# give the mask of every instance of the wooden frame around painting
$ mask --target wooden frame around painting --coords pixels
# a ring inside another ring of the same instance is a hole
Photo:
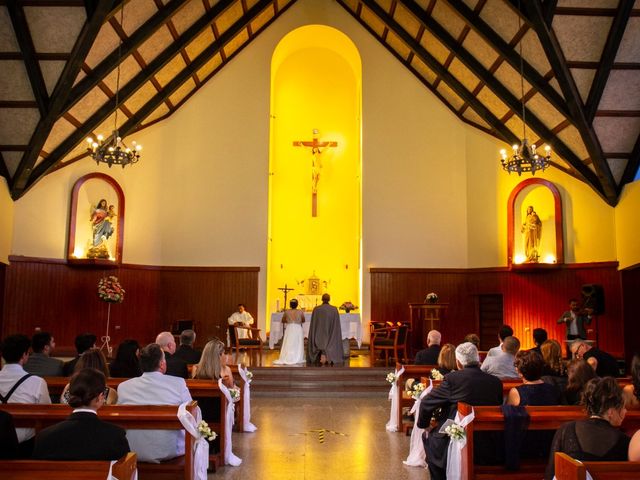
[[[508,266],[512,269],[534,269],[555,268],[564,263],[563,224],[563,215],[561,197],[558,189],[554,184],[546,180],[538,178],[530,178],[520,183],[514,188],[509,197],[508,202],[507,223],[508,221],[507,256]],[[516,227],[516,202],[519,196],[527,187],[543,187],[549,190],[553,199],[553,223],[555,231],[555,263],[516,263],[514,260],[515,244],[514,246],[515,239]]]
[[[90,173],[78,179],[74,185],[71,196],[67,256],[67,263],[105,266],[121,264],[122,258],[124,227],[125,203],[124,193],[118,183],[110,176],[100,173]]]

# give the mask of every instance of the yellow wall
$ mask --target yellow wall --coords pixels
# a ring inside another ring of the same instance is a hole
[[[615,210],[617,249],[617,257],[620,264],[620,268],[624,268],[635,265],[640,263],[640,217],[639,213],[640,209],[640,181],[636,181],[624,187],[620,200]]]
[[[14,208],[12,200],[10,196],[7,184],[5,178],[0,178],[0,262],[8,263],[8,257],[11,251],[11,246],[14,218]]]
[[[126,263],[166,265],[247,265],[261,267],[259,282],[260,302],[258,314],[262,327],[273,305],[267,305],[266,269],[267,265],[271,60],[277,45],[288,32],[308,24],[326,24],[344,33],[356,47],[362,60],[362,305],[363,320],[369,320],[370,291],[368,269],[372,267],[431,267],[454,268],[506,266],[506,202],[512,189],[523,179],[499,170],[500,142],[460,122],[440,101],[346,12],[335,2],[299,0],[245,49],[170,118],[131,137],[144,145],[143,159],[131,169],[105,168],[85,159],[48,176],[14,204],[12,254],[64,259],[70,194],[73,183],[83,174],[97,170],[112,175],[122,187],[127,201],[123,258]],[[616,260],[614,211],[587,186],[553,168],[541,175],[559,186],[568,227],[565,233],[566,263]],[[617,213],[631,226],[618,235],[627,236],[635,223],[628,219],[639,198],[635,187]],[[630,248],[619,250],[629,264],[638,262]],[[296,136],[307,138],[311,133],[306,125]]]
[[[360,189],[360,104],[361,64],[355,48],[341,32],[322,26],[314,25],[297,29],[286,36],[278,46],[274,56],[272,71],[269,256],[267,277],[267,305],[273,310],[286,307],[280,288],[286,285],[295,288],[288,298],[298,297],[302,307],[310,308],[320,302],[317,295],[307,296],[308,278],[315,274],[323,283],[323,291],[330,293],[337,304],[347,300],[359,305]],[[322,148],[318,156],[317,215],[312,217],[312,165],[314,157],[308,147],[292,146],[293,141],[311,141],[314,136],[322,141],[337,141],[337,146]],[[320,130],[317,136],[312,133],[314,129]]]

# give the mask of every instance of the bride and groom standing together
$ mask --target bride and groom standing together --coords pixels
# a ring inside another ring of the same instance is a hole
[[[304,333],[302,325],[305,321],[304,312],[298,309],[298,301],[294,299],[290,301],[290,309],[285,310],[281,321],[286,326],[279,359],[274,361],[274,365],[293,365],[307,362],[312,365],[326,365],[343,363],[343,356],[342,337],[339,312],[337,308],[329,304],[330,294],[323,294],[322,299],[322,304],[314,308],[309,329],[307,354],[305,359],[304,342]]]

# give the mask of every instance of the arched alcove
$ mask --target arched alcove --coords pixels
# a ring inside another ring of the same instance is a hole
[[[267,272],[267,313],[284,308],[282,289],[285,285],[294,289],[287,297],[297,297],[305,308],[313,308],[322,292],[329,292],[335,305],[349,300],[359,306],[361,287],[360,249],[361,229],[361,97],[362,71],[360,56],[353,42],[340,31],[326,26],[308,25],[292,31],[281,40],[274,51],[271,68],[271,86],[268,267]],[[319,151],[312,146],[314,138],[320,146]]]

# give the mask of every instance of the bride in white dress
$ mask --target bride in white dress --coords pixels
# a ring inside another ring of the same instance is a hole
[[[283,326],[285,323],[286,326],[279,359],[273,362],[276,365],[290,365],[306,363],[304,344],[304,336],[302,324],[305,322],[304,312],[297,309],[299,302],[295,299],[291,299],[290,304],[291,309],[285,310],[282,319]]]

